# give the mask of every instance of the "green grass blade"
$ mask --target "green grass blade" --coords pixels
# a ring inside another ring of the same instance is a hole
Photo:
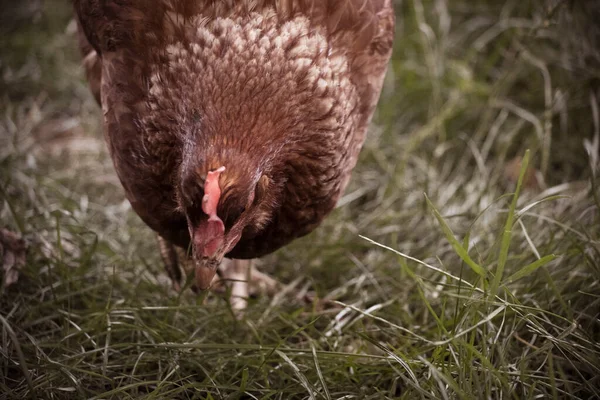
[[[531,274],[541,267],[545,265],[559,257],[559,256],[552,254],[543,257],[527,265],[516,272],[506,279],[505,283],[511,283],[527,276]]]
[[[510,205],[502,236],[498,259],[498,263],[490,289],[489,296],[490,299],[494,298],[496,294],[504,273],[505,268],[512,236],[512,227],[514,222],[517,203],[525,174],[529,163],[530,155],[530,150],[527,150],[522,160],[522,163],[514,195]]]
[[[443,231],[446,238],[449,242],[455,251],[464,262],[476,273],[485,281],[486,274],[486,270],[474,261],[469,255],[467,251],[462,245],[456,238],[453,232],[449,226],[430,200],[426,194],[425,195],[426,201],[433,213],[441,227]]]
[[[319,380],[323,389],[324,395],[327,400],[331,400],[331,396],[327,385],[319,364],[318,357],[314,344],[311,344],[311,348],[315,367]]]
[[[316,400],[315,393],[317,392],[315,387],[310,383],[305,374],[303,374],[297,364],[292,361],[286,354],[279,350],[277,350],[274,352],[278,355],[290,366],[302,385],[306,390],[311,400]]]

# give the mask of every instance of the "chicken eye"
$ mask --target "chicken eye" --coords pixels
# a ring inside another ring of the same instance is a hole
[[[226,216],[224,220],[225,226],[227,230],[231,229],[241,216],[246,210],[246,209],[245,205],[244,207],[240,207],[229,211]]]
[[[198,178],[195,174],[187,174],[182,177],[181,184],[180,188],[181,198],[185,207],[190,207],[200,203],[204,195],[204,192],[202,184],[202,180]]]

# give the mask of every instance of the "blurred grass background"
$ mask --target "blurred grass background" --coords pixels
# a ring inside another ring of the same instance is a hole
[[[134,215],[125,199],[102,140],[100,111],[90,95],[80,65],[69,3],[61,0],[0,2],[0,226],[21,234],[30,246],[18,282],[0,292],[0,398],[267,398],[280,399],[551,398],[600,399],[600,253],[599,188],[600,4],[594,0],[499,1],[398,0],[395,51],[377,114],[351,184],[335,212],[317,231],[261,261],[261,267],[289,286],[276,297],[252,299],[243,319],[236,319],[225,298],[211,293],[206,299],[170,290],[152,232]],[[310,293],[311,305],[298,300],[296,293]],[[521,169],[526,149],[529,168]]]

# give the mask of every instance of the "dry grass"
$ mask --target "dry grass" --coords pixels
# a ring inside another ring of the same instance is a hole
[[[600,398],[600,307],[599,134],[600,30],[595,22],[600,9],[593,1],[504,2],[482,1],[408,0],[399,3],[395,55],[376,119],[350,187],[335,213],[315,232],[261,261],[264,268],[290,287],[275,298],[252,299],[244,319],[236,320],[225,298],[213,295],[205,304],[190,293],[177,295],[169,289],[152,233],[138,220],[125,200],[102,141],[100,114],[87,89],[69,28],[69,6],[58,0],[48,0],[41,11],[37,2],[2,25],[0,97],[0,222],[29,240],[28,262],[17,283],[0,293],[0,398],[271,398],[275,399],[486,398]],[[295,299],[294,291],[312,291],[316,302],[307,305]]]

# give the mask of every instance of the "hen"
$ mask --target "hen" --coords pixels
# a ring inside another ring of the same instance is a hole
[[[126,0],[73,0],[79,27],[79,41],[90,86],[103,111],[105,138],[118,175],[134,211],[157,233],[168,273],[178,288],[182,277],[175,247],[190,249],[196,287],[207,289],[224,257],[241,260],[261,257],[312,231],[333,208],[349,180],[380,93],[392,46],[395,16],[390,0]],[[249,263],[237,262],[235,271],[249,267]]]

